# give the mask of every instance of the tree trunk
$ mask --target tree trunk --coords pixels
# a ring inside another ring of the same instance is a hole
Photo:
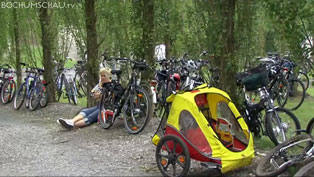
[[[15,43],[15,47],[16,59],[15,64],[16,68],[17,82],[17,87],[18,89],[22,82],[21,65],[20,66],[21,59],[20,42],[19,31],[20,27],[19,26],[17,14],[16,8],[13,8],[13,17],[14,23],[13,21],[14,27],[14,31]]]
[[[53,39],[53,33],[51,29],[50,22],[51,19],[47,8],[40,8],[39,11],[39,18],[41,27],[42,37],[43,58],[43,65],[45,70],[44,75],[44,79],[45,81],[51,83],[47,85],[47,89],[48,93],[50,93],[48,99],[53,102],[55,102],[56,101],[55,96],[55,86],[53,77],[54,69],[52,61],[52,57]]]
[[[97,36],[96,27],[96,20],[95,5],[95,1],[93,0],[86,0],[85,3],[85,19],[87,35],[87,73],[88,80],[87,93],[91,93],[90,92],[91,90],[99,81],[98,70],[99,66],[98,57]],[[91,96],[90,94],[87,94],[87,106],[89,107],[95,105],[95,101],[94,100]]]
[[[142,41],[144,49],[144,58],[147,62],[148,64],[152,66],[155,64],[154,55],[154,36],[153,38],[154,32],[154,0],[143,0],[143,36]],[[144,75],[148,77],[143,79],[146,79],[152,77],[152,73],[153,72],[149,71]]]
[[[165,56],[168,61],[171,57],[171,49],[172,45],[170,37],[169,36],[171,35],[167,35],[165,42]]]
[[[223,1],[222,10],[223,15],[222,18],[223,26],[222,35],[222,39],[223,43],[221,47],[220,62],[220,79],[221,85],[223,90],[227,91],[233,99],[237,99],[235,76],[237,71],[237,63],[235,57],[235,49],[234,44],[235,46],[234,33],[234,29],[235,7],[235,1],[237,0],[225,0]]]

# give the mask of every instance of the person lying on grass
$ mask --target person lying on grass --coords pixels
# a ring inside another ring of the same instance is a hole
[[[98,118],[98,114],[99,110],[98,105],[93,107],[81,110],[79,114],[74,117],[75,118],[69,119],[60,118],[56,121],[61,127],[65,129],[70,130],[76,127],[77,128],[84,127],[93,123],[97,122]],[[92,90],[92,95],[95,100],[98,101],[101,99],[101,88],[103,83],[106,83],[111,82],[111,71],[105,68],[101,68],[99,72],[100,76],[100,81]]]

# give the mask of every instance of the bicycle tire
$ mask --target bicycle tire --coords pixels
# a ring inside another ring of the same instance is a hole
[[[85,94],[82,88],[81,89],[80,79],[81,79],[80,75],[76,72],[74,77],[74,81],[77,87],[77,92],[80,97],[82,97],[84,94],[85,96]],[[81,93],[82,92],[84,93]]]
[[[306,132],[312,136],[313,138],[314,136],[313,137],[314,134],[314,130],[313,132],[314,126],[314,116],[307,125]]]
[[[146,90],[140,87],[136,87],[135,90],[136,96],[136,100],[131,100],[135,97],[131,97],[135,95],[131,93],[128,95],[123,107],[124,120],[124,124],[126,129],[128,133],[133,134],[137,134],[141,132],[145,127],[149,121],[151,116],[152,116],[152,109],[151,100],[149,95]],[[142,106],[146,108],[146,114],[143,116],[141,115],[144,111],[141,110]],[[132,110],[132,108],[130,108],[130,104],[136,105],[137,107],[136,109]],[[145,98],[146,105],[142,105],[141,99],[142,101],[143,99],[141,98]],[[144,118],[144,120],[140,120],[140,117]],[[135,115],[136,115],[140,116],[136,118]],[[135,104],[133,101],[136,101]]]
[[[278,107],[271,111],[266,113],[266,130],[268,135],[275,145],[277,145],[281,143],[286,140],[296,135],[296,134],[300,134],[300,132],[295,130],[300,130],[301,128],[299,121],[295,115],[290,111],[284,108]],[[280,130],[278,123],[273,117],[274,115],[278,115],[281,122],[280,123],[282,128],[283,126],[284,130],[285,131]],[[291,127],[290,124],[293,123]],[[280,113],[284,113],[285,114],[280,114]]]
[[[59,102],[62,94],[62,89],[63,81],[63,77],[58,76],[56,80],[56,84],[57,88],[55,93],[56,101]],[[61,78],[60,85],[59,89],[58,87],[58,83]]]
[[[75,106],[77,103],[77,92],[75,91],[75,87],[73,82],[70,82],[69,85],[69,93],[70,91],[69,95],[71,96],[69,96],[71,100],[71,101]]]
[[[308,134],[300,134],[282,143],[277,146],[272,150],[263,158],[260,161],[256,169],[256,175],[260,177],[272,176],[276,176],[280,174],[286,170],[292,165],[294,165],[294,162],[289,161],[288,156],[292,156],[291,160],[300,155],[299,153],[301,148],[301,153],[304,153],[309,147],[313,146],[313,144],[311,138]],[[304,142],[301,140],[307,140],[303,146],[302,145],[298,144],[294,147],[294,143],[302,143]],[[291,149],[291,154],[287,151],[285,150],[289,150],[290,146],[291,146],[291,148],[297,148],[295,149]],[[277,164],[282,161],[282,164]],[[301,162],[303,161],[299,161],[297,162]],[[298,153],[295,155],[293,154]]]
[[[22,105],[25,99],[26,95],[26,91],[27,91],[26,87],[26,83],[24,83],[26,82],[22,83],[20,87],[16,93],[14,97],[13,105],[15,110],[21,109],[20,108]],[[19,100],[20,102],[17,101]]]
[[[100,125],[105,129],[109,129],[113,124],[113,121],[112,120],[108,120],[105,116],[106,106],[106,101],[110,102],[112,101],[106,99],[110,99],[112,98],[111,93],[103,93],[101,98],[99,106],[99,110],[98,117]]]
[[[168,135],[161,138],[156,148],[155,156],[157,165],[159,170],[163,176],[168,177],[172,176],[176,176],[180,177],[187,176],[190,166],[190,154],[188,149],[184,141],[177,136],[173,135]],[[175,167],[178,163],[178,167],[180,167],[183,169],[181,173],[177,174],[174,172],[179,168]],[[167,173],[167,169],[171,163],[172,167],[172,171],[169,173]],[[164,153],[167,152],[167,155]]]
[[[86,82],[87,78],[86,80],[87,74],[85,70],[80,76],[80,86],[85,96],[86,94],[87,96],[87,80]]]
[[[276,96],[276,100],[278,104],[280,107],[284,107],[286,104],[288,100],[289,88],[289,82],[285,79],[281,79],[275,84],[276,90],[277,91],[275,91],[277,95]]]
[[[64,80],[63,79],[64,83],[64,84],[66,92],[66,96],[68,99],[68,101],[71,105],[72,101],[71,96],[72,96],[69,83],[68,82],[64,75],[63,74]]]
[[[305,88],[303,82],[298,79],[293,79],[289,80],[289,95],[288,93],[289,99],[288,97],[287,103],[284,107],[290,110],[296,110],[301,106],[304,101],[305,97]]]
[[[15,94],[16,84],[14,80],[6,80],[3,85],[1,91],[1,101],[3,104],[7,104],[11,102],[12,101]],[[6,95],[4,94],[8,93],[8,95]],[[5,90],[9,89],[8,90],[8,91]]]
[[[303,85],[304,83],[305,91],[308,89],[310,81],[308,75],[305,73],[301,71],[299,71],[297,78],[302,81]]]
[[[42,97],[40,101],[40,105],[42,109],[43,108],[47,106],[49,102],[49,95],[47,91],[47,89],[45,85],[43,85],[43,86],[42,90],[43,88]]]
[[[32,90],[30,94],[29,105],[29,110],[32,111],[36,110],[40,104],[40,102],[42,95],[43,89],[43,85],[40,81]],[[34,102],[34,99],[36,99],[36,102]],[[37,100],[36,98],[37,96]]]
[[[294,177],[306,177],[313,176],[314,172],[314,161],[312,161],[301,168],[295,173]]]

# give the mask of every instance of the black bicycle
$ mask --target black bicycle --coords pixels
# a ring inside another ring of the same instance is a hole
[[[126,129],[128,133],[132,134],[136,134],[141,132],[145,127],[149,121],[151,116],[152,110],[151,98],[145,89],[140,85],[141,73],[142,72],[150,67],[144,62],[140,62],[134,61],[130,59],[124,58],[114,58],[114,60],[119,61],[123,61],[132,63],[132,74],[127,85],[124,89],[120,83],[122,71],[120,70],[112,70],[111,73],[117,76],[117,80],[111,82],[103,84],[101,89],[102,95],[99,107],[99,119],[100,123],[103,128],[108,129],[112,126],[117,117],[119,117],[121,112],[123,113],[124,124]]]
[[[274,106],[274,102],[270,95],[268,91],[267,86],[269,82],[268,72],[264,65],[251,69],[246,72],[238,74],[237,79],[237,84],[243,88],[244,94],[247,91],[252,91],[256,90],[259,95],[259,102],[253,104],[250,99],[247,95],[245,95],[244,108],[241,112],[246,121],[251,132],[253,132],[256,136],[260,136],[260,132],[261,133],[268,136],[275,145],[279,144],[292,137],[299,133],[297,130],[301,129],[299,121],[295,115],[290,111],[284,108]],[[262,113],[263,109],[265,111],[264,116]]]
[[[74,81],[76,85],[77,89],[78,96],[82,97],[86,95],[87,91],[87,72],[84,68],[85,64],[85,61],[79,60],[75,66],[75,70]]]

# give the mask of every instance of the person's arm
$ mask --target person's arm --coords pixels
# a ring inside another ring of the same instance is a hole
[[[101,100],[101,93],[99,92],[94,92],[93,95],[93,97],[97,102],[100,98]]]
[[[92,95],[95,100],[98,101],[100,100],[102,95],[101,96],[101,91],[100,90],[102,86],[101,82],[95,86],[92,90]]]

